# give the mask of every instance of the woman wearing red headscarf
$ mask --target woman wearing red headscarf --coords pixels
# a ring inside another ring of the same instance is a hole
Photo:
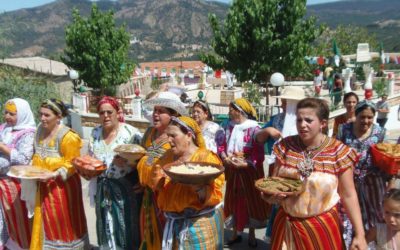
[[[97,110],[100,117],[100,126],[94,128],[90,141],[90,151],[93,156],[106,164],[107,170],[98,177],[92,178],[90,181],[89,193],[91,200],[91,204],[95,203],[97,220],[96,224],[98,244],[101,249],[138,249],[140,244],[139,221],[139,210],[142,197],[142,193],[136,188],[139,187],[137,171],[124,160],[115,156],[114,148],[122,144],[136,144],[140,143],[142,135],[139,130],[123,122],[120,111],[120,106],[114,98],[105,96],[98,103]]]

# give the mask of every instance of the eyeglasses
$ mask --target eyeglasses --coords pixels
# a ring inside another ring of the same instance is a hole
[[[104,114],[110,115],[114,113],[114,111],[110,110],[103,110],[105,111],[101,111],[100,110],[99,115],[106,115]]]

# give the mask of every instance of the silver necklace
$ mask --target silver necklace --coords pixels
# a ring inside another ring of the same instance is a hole
[[[324,138],[320,144],[318,146],[311,149],[310,150],[304,149],[302,153],[304,160],[299,162],[297,165],[298,170],[302,178],[303,179],[307,178],[310,176],[314,169],[314,160],[312,160],[322,152],[322,150],[320,150],[324,143],[327,137],[324,137]],[[319,151],[314,155],[312,157],[312,152],[314,152],[315,151]]]

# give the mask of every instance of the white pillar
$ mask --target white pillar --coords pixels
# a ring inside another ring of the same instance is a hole
[[[352,91],[350,84],[350,80],[352,75],[353,75],[353,73],[352,69],[348,68],[342,70],[342,74],[344,79],[344,93],[348,93]]]
[[[394,72],[389,72],[388,75],[388,80],[389,80],[388,84],[387,93],[389,97],[393,95],[394,95],[394,91],[395,77]]]
[[[134,98],[133,98],[131,103],[132,113],[134,119],[141,119],[142,117],[142,111],[141,104],[142,106],[141,99],[141,98],[136,97]]]

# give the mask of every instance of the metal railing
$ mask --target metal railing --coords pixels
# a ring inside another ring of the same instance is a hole
[[[256,111],[258,116],[258,122],[267,122],[271,116],[277,114],[281,112],[280,105],[257,105],[253,107],[257,110]],[[219,115],[228,115],[229,111],[229,105],[217,103],[208,103],[208,104],[210,108],[211,112],[214,116]]]

